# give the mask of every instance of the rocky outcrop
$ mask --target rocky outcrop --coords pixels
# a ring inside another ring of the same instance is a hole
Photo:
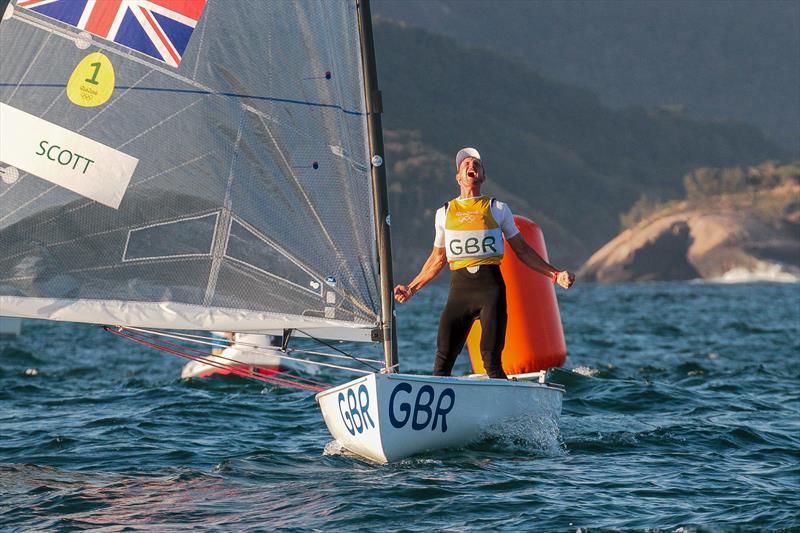
[[[800,190],[796,187],[772,193],[790,201],[782,203],[781,212],[763,212],[764,202],[716,202],[715,206],[699,208],[684,202],[661,211],[623,232],[596,252],[579,270],[578,275],[582,281],[614,282],[693,279],[740,280],[771,278],[783,281],[800,280],[800,223],[796,220],[800,194]]]

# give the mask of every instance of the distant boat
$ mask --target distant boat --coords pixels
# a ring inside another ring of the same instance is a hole
[[[229,342],[223,337],[221,341],[227,343],[228,347],[214,349],[211,355],[206,356],[205,360],[191,360],[182,367],[181,379],[204,378],[216,375],[227,375],[236,374],[236,368],[266,375],[275,374],[287,369],[289,365],[282,359],[281,346],[279,337],[257,334],[238,334],[231,334],[232,338]]]
[[[268,2],[253,0],[198,0],[172,3],[19,2],[9,5],[0,23],[4,59],[0,64],[0,193],[5,209],[0,216],[0,309],[17,317],[109,324],[108,330],[146,345],[204,364],[219,363],[236,375],[314,391],[331,434],[347,449],[376,462],[394,461],[423,451],[468,444],[496,424],[521,419],[559,419],[563,389],[539,379],[529,382],[400,374],[393,313],[390,227],[377,80],[368,0]],[[332,388],[305,377],[265,374],[224,362],[212,354],[213,340],[191,331],[238,331],[280,335],[285,340],[276,358],[352,372],[360,377]],[[383,361],[353,355],[340,348],[340,339],[381,345]],[[300,336],[328,347],[325,353],[295,343]]]

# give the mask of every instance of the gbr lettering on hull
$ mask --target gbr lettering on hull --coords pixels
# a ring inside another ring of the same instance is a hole
[[[420,387],[415,395],[413,395],[413,387],[408,382],[401,382],[394,387],[389,398],[389,419],[392,426],[399,429],[410,424],[412,430],[419,431],[425,430],[447,432],[447,415],[455,405],[455,391],[451,388],[445,388],[437,395],[435,389],[427,384]]]
[[[400,429],[408,426],[415,431],[429,430],[446,433],[448,429],[447,416],[455,406],[456,398],[455,391],[448,386],[437,393],[431,385],[421,385],[415,395],[413,386],[405,381],[396,385],[390,394],[388,408],[389,420],[393,427]],[[370,395],[365,383],[340,392],[337,398],[340,415],[346,430],[353,436],[366,432],[376,427],[373,417],[370,413]]]
[[[354,387],[347,389],[346,395],[344,391],[338,393],[338,404],[341,417],[347,431],[354,436],[375,427],[375,424],[369,412],[370,402],[369,392],[365,384],[360,384],[354,393]]]

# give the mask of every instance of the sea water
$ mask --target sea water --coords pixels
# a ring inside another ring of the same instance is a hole
[[[551,372],[549,377],[567,387],[560,425],[530,419],[494,428],[483,440],[463,448],[433,452],[388,465],[375,465],[343,453],[330,439],[312,394],[232,377],[180,381],[181,360],[125,341],[94,326],[25,321],[22,338],[0,341],[0,531],[106,529],[257,531],[277,528],[335,530],[517,530],[572,531],[609,528],[675,531],[790,530],[800,526],[800,284],[746,284],[659,283],[614,286],[580,285],[558,294],[570,358],[564,368]],[[447,293],[443,287],[429,287],[397,311],[403,371],[426,373],[432,367],[437,318]],[[327,370],[314,377],[334,384],[350,377]],[[466,354],[462,354],[455,371],[469,372]],[[367,353],[362,346],[346,345],[356,353]]]

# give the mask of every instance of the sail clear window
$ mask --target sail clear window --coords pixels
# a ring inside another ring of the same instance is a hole
[[[130,230],[128,236],[122,260],[126,262],[131,261],[210,255],[213,244],[219,212],[164,222]]]
[[[226,249],[226,258],[231,259],[274,277],[316,294],[322,294],[322,285],[319,279],[302,266],[299,261],[274,245],[269,239],[262,235],[253,228],[249,228],[234,220],[231,225],[230,234]]]

